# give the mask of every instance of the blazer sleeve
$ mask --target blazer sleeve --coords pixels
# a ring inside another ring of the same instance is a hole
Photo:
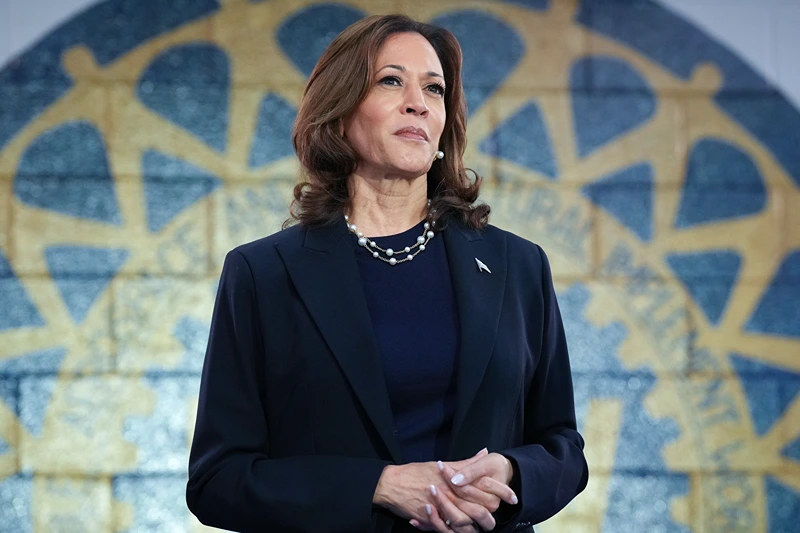
[[[383,469],[389,462],[375,459],[332,456],[270,457],[270,434],[264,408],[264,353],[255,286],[251,270],[245,256],[237,249],[226,255],[215,303],[201,380],[196,423],[189,461],[189,477],[186,490],[187,505],[203,524],[234,531],[315,531],[366,532],[373,529],[373,495]]]
[[[515,469],[511,484],[520,499],[517,505],[501,504],[495,515],[501,525],[515,524],[525,522],[536,524],[550,518],[562,509],[585,488],[588,481],[588,468],[583,452],[584,442],[577,430],[572,381],[566,338],[553,284],[549,262],[543,250],[536,245],[541,258],[543,306],[544,315],[540,356],[533,378],[524,401],[524,445],[499,452],[509,458]]]

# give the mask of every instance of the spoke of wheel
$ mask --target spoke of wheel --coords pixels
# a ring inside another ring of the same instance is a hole
[[[570,175],[573,179],[581,181],[591,181],[608,176],[619,171],[638,164],[647,163],[652,166],[653,180],[657,188],[669,190],[678,186],[683,180],[682,172],[677,159],[672,153],[655,153],[664,142],[664,136],[673,143],[679,143],[678,138],[671,138],[663,132],[675,129],[674,107],[668,100],[666,104],[660,103],[655,115],[645,122],[625,132],[611,142],[601,147],[583,159],[575,159]],[[571,107],[570,109],[570,123],[574,124]],[[572,132],[567,138],[574,139],[576,135]],[[658,209],[662,207],[657,202],[654,207]],[[558,137],[560,145],[563,137]]]
[[[789,460],[783,460],[779,470],[770,474],[783,484],[791,488],[796,492],[800,493],[800,463]]]
[[[757,360],[767,364],[781,367],[800,374],[800,360],[797,356],[798,350],[798,340],[782,337],[742,333],[730,336],[729,344],[726,346],[728,353],[741,353],[751,359]]]
[[[779,455],[781,450],[788,444],[791,443],[800,436],[800,428],[797,423],[800,418],[800,397],[796,397],[793,401],[787,408],[779,420],[771,427],[769,432],[764,439],[774,444],[776,455]],[[800,468],[800,462],[795,464]]]
[[[229,147],[227,153],[231,169],[235,175],[242,175],[248,172],[250,155],[259,117],[259,107],[266,93],[259,91],[244,89],[234,89],[231,94],[228,125],[228,137]]]
[[[63,341],[63,337],[58,337],[57,332],[63,335],[63,331],[56,332],[48,325],[42,327],[28,328],[19,328],[0,332],[0,345],[9,347],[11,348],[0,351],[0,362],[6,359],[13,359],[20,356],[31,353],[49,349],[62,345]]]
[[[558,165],[559,173],[563,179],[577,181],[586,179],[596,174],[585,175],[583,165],[577,155],[577,146],[574,131],[574,117],[570,98],[565,96],[555,97],[544,96],[541,100],[541,109],[543,120],[548,127],[553,155]]]
[[[24,245],[18,253],[30,261],[35,259],[34,271],[46,272],[43,253],[45,248],[60,244],[95,246],[106,248],[125,247],[131,238],[130,230],[123,225],[115,225],[89,219],[76,217],[45,209],[31,206],[15,200],[14,210],[15,227],[24,228],[27,233],[37,237],[17,245]]]
[[[756,276],[755,269],[761,271],[762,266],[757,264],[754,256],[744,257],[739,277],[742,281],[735,284],[729,299],[726,312],[719,326],[720,330],[731,332],[741,332],[756,309],[759,302],[763,296],[767,284],[762,280],[751,281]],[[770,262],[770,266],[777,266],[777,260],[773,258]]]
[[[156,150],[161,153],[178,158],[203,169],[218,177],[223,178],[228,170],[226,155],[213,150],[201,140],[181,127],[158,115],[139,102],[132,88],[128,87],[114,96],[119,101],[126,101],[129,108],[124,110],[115,108],[114,120],[116,124],[132,123],[133,127],[119,132],[119,126],[115,128],[116,141],[109,154],[113,168],[121,168],[120,172],[124,173],[129,171],[135,176],[141,172],[141,156],[148,150]],[[120,157],[126,160],[123,164],[114,165],[113,159]],[[153,131],[159,131],[158,143],[154,144]],[[131,154],[138,157],[138,161],[130,161]]]
[[[726,250],[736,250],[744,257],[756,246],[763,248],[767,246],[777,249],[780,237],[777,226],[777,221],[774,214],[769,212],[765,212],[754,216],[743,217],[721,222],[714,222],[695,226],[688,228],[671,228],[662,235],[659,244],[666,251],[687,252],[691,251]],[[761,265],[765,258],[760,257]],[[763,256],[776,254],[760,254]]]

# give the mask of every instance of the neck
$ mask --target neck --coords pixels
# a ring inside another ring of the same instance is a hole
[[[359,232],[368,237],[377,237],[401,233],[416,225],[427,216],[427,174],[411,179],[392,177],[371,178],[354,173],[350,177],[351,207],[348,213],[349,223],[357,225]]]

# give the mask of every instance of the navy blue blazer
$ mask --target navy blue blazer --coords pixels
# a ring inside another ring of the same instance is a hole
[[[237,248],[227,253],[217,294],[203,370],[186,495],[188,508],[206,525],[243,532],[382,532],[408,530],[408,522],[371,503],[383,467],[403,463],[380,361],[352,243],[343,218],[333,225],[311,229],[298,225]],[[460,347],[457,372],[457,403],[447,461],[469,458],[485,446],[512,459],[519,505],[507,506],[496,531],[525,530],[557,513],[585,487],[589,476],[581,436],[577,431],[567,345],[546,255],[538,245],[491,225],[477,232],[452,219],[438,238],[444,238],[460,318]],[[480,259],[492,272],[479,271],[475,258]],[[423,305],[425,295],[409,294]]]

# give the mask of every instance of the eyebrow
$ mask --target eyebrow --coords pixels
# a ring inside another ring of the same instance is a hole
[[[387,64],[377,71],[379,72],[387,68],[392,68],[398,70],[402,72],[406,72],[408,70],[404,66],[400,65],[392,64]],[[433,71],[429,71],[425,73],[428,77],[432,77],[444,79],[442,75]]]

